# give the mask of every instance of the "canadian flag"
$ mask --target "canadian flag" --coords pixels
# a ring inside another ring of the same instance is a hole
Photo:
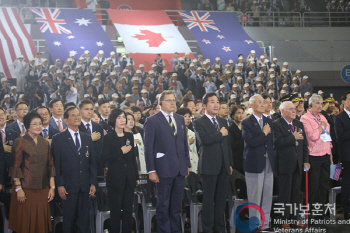
[[[145,64],[145,70],[149,70],[156,58],[156,54],[161,54],[161,59],[163,59],[165,63],[165,69],[172,72],[172,63],[170,62],[175,52],[179,52],[179,57],[183,57],[186,52],[191,53],[191,51],[187,43],[176,27],[169,18],[165,11],[148,11],[126,10],[119,10],[107,9],[108,13],[119,34],[122,38],[127,51],[130,51],[130,57],[132,57],[135,63],[135,68],[136,70],[139,64]],[[193,58],[192,54],[189,56]]]

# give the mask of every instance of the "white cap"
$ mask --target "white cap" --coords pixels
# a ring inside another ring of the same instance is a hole
[[[117,93],[113,93],[115,94],[112,94],[112,98],[119,98],[119,95]]]
[[[299,78],[295,77],[291,80],[295,81],[293,80],[299,80],[297,79]]]
[[[126,77],[125,76],[121,76],[120,79],[121,80],[126,80]]]
[[[186,51],[185,55],[189,55],[191,53],[187,52]]]
[[[301,73],[301,71],[299,70],[297,70],[296,73]]]
[[[294,88],[299,87],[298,85],[294,85]]]
[[[269,82],[268,85],[269,86],[273,85],[273,83],[271,82]]]
[[[151,65],[152,68],[157,66],[154,64]]]
[[[4,97],[5,98],[10,98],[10,95],[9,94],[5,94]]]
[[[89,54],[89,52],[90,51],[86,50],[85,49],[84,54]]]
[[[98,78],[93,78],[92,81],[92,83],[96,81],[100,81],[99,80]]]
[[[131,66],[131,63],[127,63],[126,66]]]
[[[255,50],[251,50],[250,53],[254,53],[255,55]]]
[[[71,74],[75,74],[75,70],[71,70],[70,73]]]
[[[277,66],[273,63],[271,66],[272,67],[273,67]]]
[[[197,62],[197,59],[193,59],[192,62]]]
[[[210,73],[211,74],[216,73],[216,71],[215,70],[211,70]]]
[[[243,99],[250,97],[246,94],[244,94],[243,97]]]
[[[47,73],[43,73],[42,76],[44,77],[48,77],[48,74]]]
[[[238,75],[237,80],[242,80],[242,78],[243,77],[239,76]]]
[[[107,62],[103,62],[102,65],[107,65]]]
[[[116,102],[114,101],[109,101],[109,103],[110,105],[115,107],[116,106]]]
[[[204,65],[208,63],[206,60],[204,61],[203,62]]]
[[[259,71],[259,74],[264,74],[264,71]]]
[[[282,93],[286,94],[286,91],[285,90],[281,90],[281,92],[279,93],[284,94]]]
[[[125,54],[130,54],[130,52],[128,51],[126,51]]]
[[[145,65],[141,64],[140,63],[139,68],[144,67],[144,66]]]
[[[253,70],[252,72],[251,70],[249,73],[250,76],[250,74],[254,74]]]
[[[103,94],[99,94],[98,97],[98,99],[104,99],[104,95]]]
[[[273,58],[273,61],[277,61],[278,59],[277,58]]]
[[[238,59],[244,59],[244,57],[243,56],[239,56]]]
[[[255,86],[259,87],[262,87],[262,84],[258,84]]]
[[[141,94],[145,94],[146,93],[147,95],[148,91],[146,89],[142,89],[141,92]]]
[[[96,63],[92,62],[91,61],[90,66],[96,66]]]
[[[214,67],[215,69],[219,69],[220,67],[220,65],[215,65]]]
[[[85,72],[84,75],[85,76],[90,76],[90,73],[89,72]]]
[[[220,57],[216,57],[215,59],[216,61],[220,60]]]
[[[260,58],[261,59],[265,58],[265,56],[263,55],[261,55]]]
[[[100,106],[99,105],[98,103],[97,103],[96,102],[94,106],[95,108]]]
[[[113,67],[115,68],[119,68],[120,66],[121,65],[117,64]]]
[[[123,72],[129,72],[129,70],[128,69],[124,69]]]
[[[72,81],[75,81],[75,77],[73,76],[69,76],[69,78],[68,79]]]
[[[229,64],[233,64],[233,60],[231,58],[228,62]]]
[[[116,72],[113,71],[109,74],[112,75],[116,75]]]
[[[225,74],[231,74],[231,73],[228,69]]]
[[[275,69],[271,68],[270,67],[269,72],[274,72],[274,70]]]
[[[24,94],[20,94],[19,97],[20,98],[24,98]]]
[[[303,76],[303,80],[306,79],[308,79],[308,76]]]
[[[63,72],[61,70],[57,70],[56,73],[56,74],[61,73]]]
[[[245,87],[249,87],[249,83],[245,83],[244,86]]]
[[[275,76],[276,75],[272,74],[271,73],[270,78],[275,78]]]
[[[190,67],[194,67],[194,64],[192,63],[191,62]]]
[[[24,59],[24,56],[22,55],[20,55],[16,58],[19,59],[21,58]]]
[[[67,61],[70,62],[73,60],[70,58],[68,58]]]
[[[185,58],[181,57],[180,56],[179,61],[183,61],[184,59]]]
[[[220,89],[223,88],[225,88],[225,86],[226,85],[222,84],[220,85]]]
[[[205,61],[209,63],[210,63],[210,59],[206,59]]]
[[[305,92],[304,96],[308,95],[309,97],[311,95],[310,92]]]
[[[1,80],[1,84],[3,82],[7,82],[8,81],[7,78],[2,78]]]
[[[282,72],[283,72],[288,70],[286,68],[282,68]]]
[[[142,72],[142,71],[138,69],[136,72],[137,74],[141,74]]]
[[[11,86],[10,90],[13,90],[18,88],[15,86]]]
[[[236,95],[232,94],[230,97],[230,99],[236,99]]]
[[[116,54],[115,53],[113,50],[111,53],[110,51],[110,54],[111,56]]]
[[[169,72],[165,69],[161,72],[163,73],[167,73]]]
[[[81,65],[78,64],[76,67],[77,68],[81,68]]]
[[[259,77],[255,79],[257,80],[255,81],[261,81],[263,80]]]
[[[262,64],[261,67],[266,67],[266,64]]]
[[[96,73],[95,76],[101,76],[101,74],[100,73]]]
[[[173,77],[177,76],[176,77],[179,75],[177,73],[173,73],[172,76]]]
[[[238,63],[237,66],[239,66],[243,67],[243,63]]]
[[[126,98],[131,97],[131,95],[130,94],[126,94],[125,97]]]
[[[154,74],[154,72],[155,71],[151,70],[147,73],[150,74]]]
[[[236,69],[235,68],[234,73],[240,73],[242,72],[238,69]]]
[[[319,90],[318,93],[318,95],[325,93],[321,90]]]
[[[283,65],[283,66],[288,65],[288,62],[284,62]]]
[[[269,90],[268,94],[273,93],[275,92],[273,90]]]
[[[79,60],[84,60],[84,57],[80,57]]]
[[[133,81],[138,81],[140,80],[136,77],[134,77],[131,79],[131,83]]]
[[[99,54],[104,54],[104,51],[103,50],[99,50],[98,53]]]
[[[93,60],[98,60],[98,58],[96,57],[94,57]]]
[[[238,85],[237,84],[233,84],[232,87],[233,88],[238,87]]]
[[[282,88],[283,86],[283,88],[288,87],[288,84],[283,84]]]
[[[202,69],[203,68],[199,67],[198,66],[197,71],[202,70]]]

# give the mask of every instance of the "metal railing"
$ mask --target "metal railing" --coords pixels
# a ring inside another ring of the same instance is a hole
[[[350,26],[350,13],[348,12],[305,12],[303,15],[302,22],[302,26],[305,27],[313,27],[317,26],[321,27],[325,27],[330,26],[328,27]]]
[[[300,27],[301,25],[301,16],[300,12],[268,12],[252,11],[248,11],[244,13],[249,16],[249,20],[248,23],[244,24],[243,26],[249,27],[253,26],[258,27]]]

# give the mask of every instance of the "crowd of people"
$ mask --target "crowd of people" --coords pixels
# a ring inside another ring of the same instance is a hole
[[[12,193],[2,193],[1,199],[9,209],[9,228],[17,232],[51,232],[51,216],[55,216],[55,203],[59,201],[63,212],[63,232],[72,232],[75,227],[80,232],[88,232],[89,223],[89,196],[96,194],[97,176],[106,176],[111,218],[111,232],[119,232],[122,219],[122,232],[131,232],[132,220],[133,191],[139,183],[139,174],[148,174],[149,180],[157,184],[157,232],[178,231],[185,179],[191,173],[200,174],[203,194],[202,224],[205,232],[224,231],[224,216],[229,176],[235,170],[245,177],[249,202],[257,204],[265,213],[265,221],[251,227],[271,231],[269,222],[272,205],[273,188],[277,186],[279,203],[301,205],[300,195],[303,171],[309,171],[310,201],[312,205],[325,204],[330,181],[330,164],[344,162],[343,177],[349,179],[349,154],[346,148],[350,126],[349,119],[343,116],[350,112],[350,93],[346,93],[339,105],[331,93],[325,94],[320,90],[315,94],[308,77],[299,70],[292,72],[286,62],[280,63],[276,57],[269,61],[266,53],[257,58],[253,49],[247,56],[242,54],[222,65],[219,56],[213,62],[200,55],[192,60],[187,53],[181,58],[176,52],[171,60],[173,67],[172,74],[165,69],[161,54],[157,54],[148,72],[141,63],[137,68],[129,52],[118,56],[112,51],[107,57],[102,50],[94,57],[90,57],[89,50],[77,58],[72,53],[66,61],[57,60],[51,65],[39,53],[26,64],[20,55],[14,65],[17,75],[17,86],[8,87],[6,78],[2,78],[0,94],[2,101],[0,116],[0,131],[2,139],[0,154],[0,189],[6,190],[6,184],[12,188]],[[350,218],[349,188],[342,186],[344,218]],[[299,220],[298,214],[291,214],[287,208],[280,218],[293,221],[298,228],[306,225]],[[258,213],[252,209],[248,216],[260,218]],[[314,219],[324,218],[325,214],[318,215],[311,213]],[[292,222],[287,222],[281,226],[289,229]]]

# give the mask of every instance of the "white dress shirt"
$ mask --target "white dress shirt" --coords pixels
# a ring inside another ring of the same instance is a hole
[[[21,122],[17,119],[17,123],[20,129],[20,130],[22,134],[23,128],[23,123]]]
[[[170,116],[175,127],[175,131],[177,132],[177,127],[175,119],[172,112],[171,112]],[[167,113],[160,109],[161,112],[164,116],[168,122],[169,124],[169,115]]]
[[[209,119],[212,123],[214,126],[214,123],[212,119],[213,118],[215,118],[216,122],[218,125],[219,130],[220,130],[220,126],[217,120],[216,116],[213,117],[209,115],[205,112],[205,114]]]
[[[58,124],[58,120],[62,121],[60,123],[60,124],[63,130],[64,126],[63,128],[63,119],[62,118],[58,119],[53,116],[52,117],[56,123],[56,124],[59,128]]]
[[[71,129],[68,127],[67,128],[72,137],[74,143],[76,146],[76,138],[75,133],[78,133],[78,139],[81,147],[82,143],[81,145],[81,139],[79,130],[76,131],[78,132],[75,132]]]
[[[87,128],[86,125],[86,124],[90,124],[89,129],[90,127],[90,132],[92,133],[93,132],[92,129],[92,124],[91,120],[88,122],[83,121],[85,120],[81,120],[85,128]]]

